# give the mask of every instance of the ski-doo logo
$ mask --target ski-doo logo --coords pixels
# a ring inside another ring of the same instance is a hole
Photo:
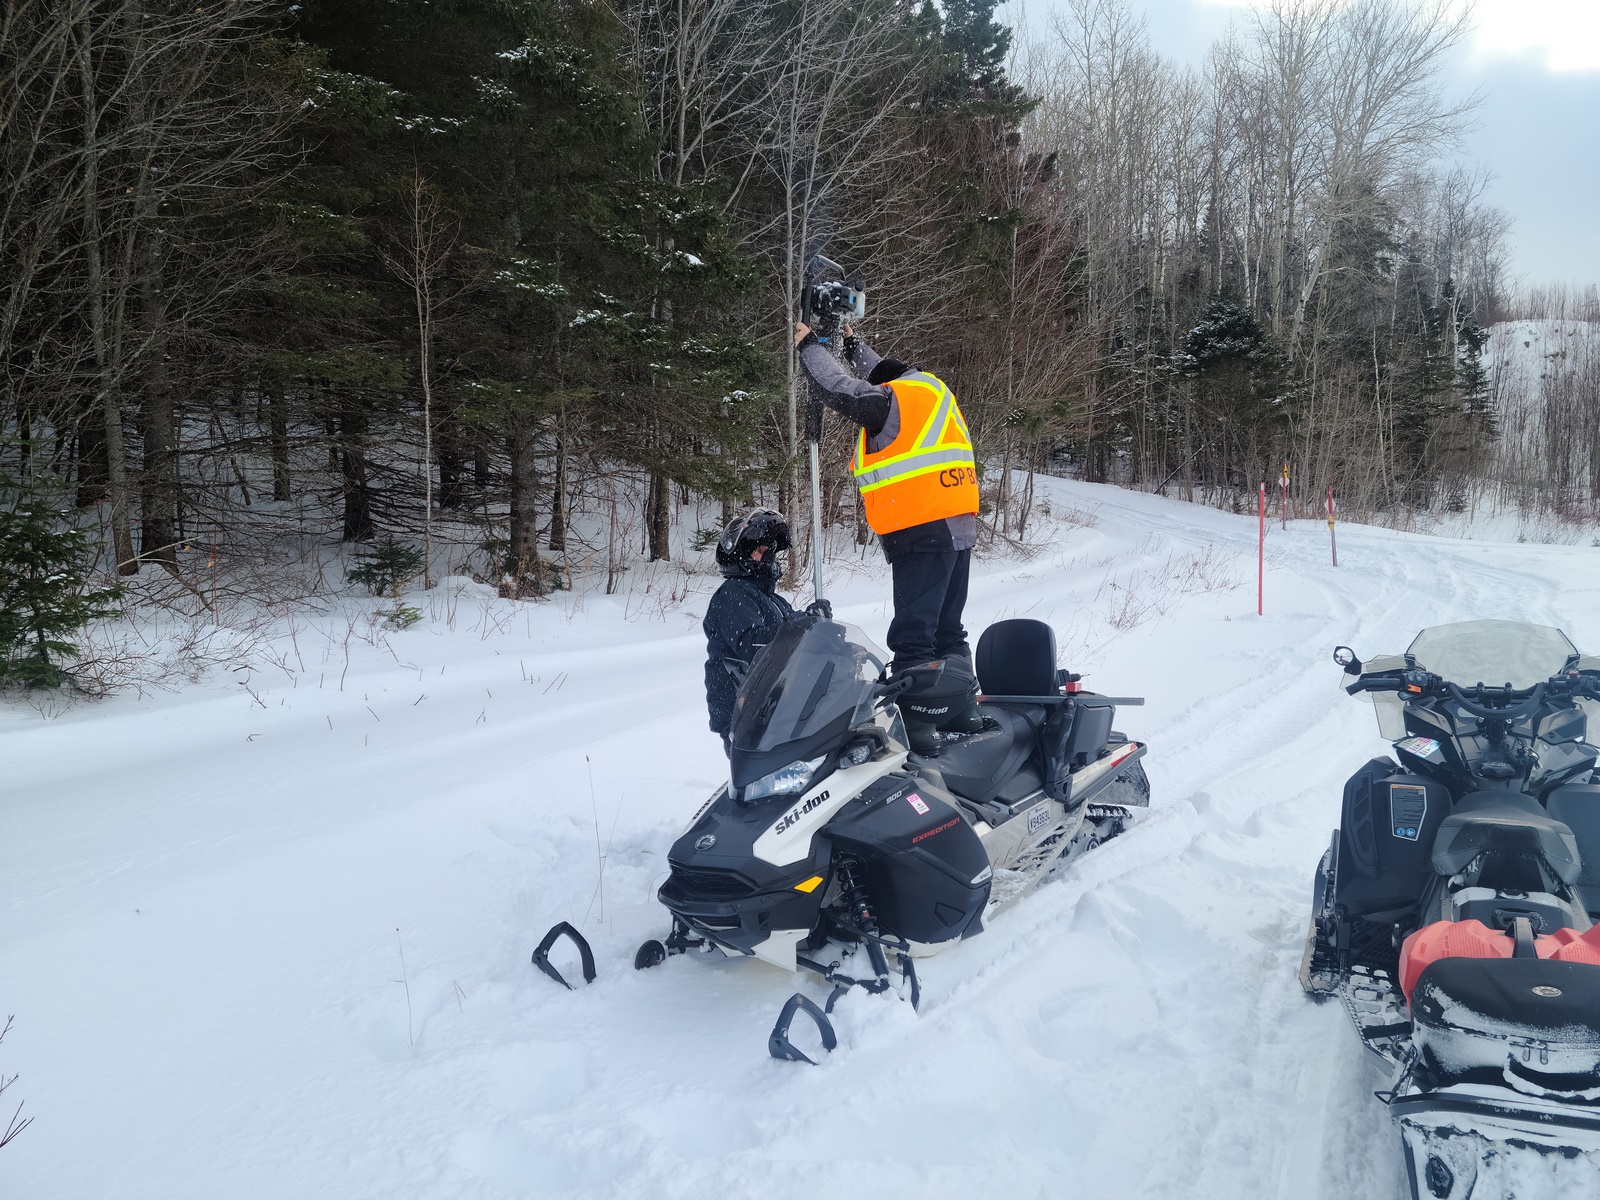
[[[812,797],[788,813],[772,828],[775,835],[780,835],[799,822],[802,816],[818,807],[829,799],[830,793],[827,789],[817,795]]]

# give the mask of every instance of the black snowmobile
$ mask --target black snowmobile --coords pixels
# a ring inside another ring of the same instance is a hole
[[[1400,1129],[1414,1199],[1551,1195],[1548,1184],[1530,1185],[1529,1169],[1584,1180],[1585,1195],[1600,1194],[1600,925],[1600,790],[1594,771],[1600,750],[1586,742],[1585,704],[1600,695],[1600,660],[1586,658],[1558,629],[1505,621],[1472,621],[1423,630],[1404,654],[1363,663],[1345,646],[1334,651],[1352,693],[1370,693],[1377,703],[1380,730],[1399,756],[1373,758],[1345,785],[1340,823],[1317,871],[1300,983],[1312,998],[1341,997],[1365,1045],[1393,1072],[1379,1098],[1389,1105]]]
[[[983,931],[985,921],[1063,869],[1077,854],[1123,831],[1132,807],[1148,805],[1148,783],[1141,763],[1146,747],[1112,730],[1115,706],[1144,703],[1083,692],[1077,676],[1057,671],[1054,632],[1042,621],[1001,621],[983,633],[974,657],[985,723],[981,732],[947,739],[936,759],[910,755],[895,697],[928,684],[920,670],[889,680],[884,656],[859,630],[835,621],[810,618],[787,624],[757,658],[739,691],[731,734],[730,779],[703,806],[669,852],[670,875],[658,893],[673,919],[669,936],[640,946],[634,965],[642,970],[691,949],[757,958],[790,971],[809,971],[834,987],[823,1007],[798,992],[786,1004],[768,1042],[775,1058],[811,1061],[788,1037],[798,1012],[814,1020],[826,1050],[837,1044],[826,1012],[853,986],[879,994],[900,988],[915,1006],[919,992],[913,960]],[[544,953],[570,927],[557,926],[540,946]]]

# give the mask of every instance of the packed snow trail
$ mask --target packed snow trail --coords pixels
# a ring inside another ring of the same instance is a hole
[[[667,929],[655,897],[669,844],[726,770],[703,716],[699,596],[640,620],[620,597],[568,596],[538,606],[433,592],[432,620],[369,646],[341,619],[281,640],[287,671],[261,668],[169,695],[84,706],[48,723],[21,709],[0,716],[0,1012],[18,1017],[0,1060],[37,1123],[0,1154],[0,1195],[54,1200],[565,1196],[1004,1195],[1018,1197],[1404,1197],[1399,1144],[1341,1009],[1307,1003],[1296,983],[1311,872],[1337,819],[1343,778],[1382,747],[1369,708],[1339,692],[1331,647],[1392,653],[1424,625],[1491,616],[1560,624],[1582,648],[1600,647],[1600,550],[1455,541],[1343,525],[1336,571],[1320,521],[1269,532],[1266,616],[1254,615],[1255,519],[1098,486],[1040,481],[1054,509],[1092,514],[1032,560],[975,563],[968,628],[1023,614],[1056,626],[1066,660],[1099,690],[1149,698],[1117,725],[1148,744],[1153,807],[1137,826],[962,944],[922,964],[923,1008],[852,994],[838,1010],[841,1049],[815,1070],[771,1061],[765,1035],[789,992],[823,990],[758,963],[688,956],[641,974],[630,967],[637,943]],[[527,963],[542,930],[565,918],[593,940],[601,973],[593,986],[563,992]],[[883,572],[860,566],[830,586],[840,616],[880,638],[887,621]]]

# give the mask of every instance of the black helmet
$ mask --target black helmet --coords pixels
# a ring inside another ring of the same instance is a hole
[[[777,555],[791,547],[790,527],[784,517],[772,509],[752,508],[729,522],[720,535],[716,551],[716,560],[723,576],[731,577],[778,579],[781,574]],[[751,557],[752,552],[761,544],[770,548],[759,561]]]

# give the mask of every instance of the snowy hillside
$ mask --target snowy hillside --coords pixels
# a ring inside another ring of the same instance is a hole
[[[1329,650],[1396,651],[1423,625],[1481,616],[1559,623],[1582,648],[1600,647],[1600,548],[1465,542],[1342,525],[1335,570],[1320,521],[1269,532],[1265,618],[1255,616],[1255,520],[1103,487],[1043,480],[1058,519],[1053,546],[1031,559],[975,563],[968,629],[1023,614],[1054,623],[1068,662],[1100,690],[1149,697],[1117,724],[1148,743],[1154,806],[1140,824],[963,944],[925,963],[921,1015],[903,1003],[852,995],[839,1008],[840,1050],[817,1069],[772,1062],[764,1041],[780,1003],[802,982],[762,964],[679,957],[646,974],[630,968],[634,947],[667,928],[655,896],[670,842],[726,770],[703,713],[699,622],[709,578],[681,605],[590,595],[519,605],[458,583],[418,600],[429,619],[387,637],[330,617],[279,641],[288,670],[257,668],[170,695],[81,706],[50,722],[23,707],[0,711],[0,1015],[17,1014],[0,1062],[36,1123],[0,1154],[0,1195],[35,1200],[253,1200],[539,1196],[1403,1197],[1399,1143],[1341,1010],[1307,1003],[1296,984],[1312,870],[1336,821],[1342,779],[1382,747],[1370,709],[1340,692]],[[527,961],[542,930],[565,917],[590,935],[601,971],[592,987],[562,992]],[[881,639],[887,620],[883,572],[859,567],[839,584],[839,615]]]

